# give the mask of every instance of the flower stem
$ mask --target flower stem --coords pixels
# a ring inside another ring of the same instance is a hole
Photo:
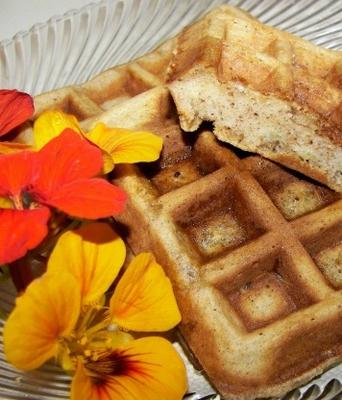
[[[26,258],[21,259],[16,261],[12,263],[9,267],[9,271],[13,282],[19,294],[24,291],[25,291],[26,287],[31,283],[34,278],[31,268],[30,264]]]

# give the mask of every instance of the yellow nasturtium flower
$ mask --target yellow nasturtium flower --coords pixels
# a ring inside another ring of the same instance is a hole
[[[81,295],[83,304],[90,304],[99,300],[110,286],[118,274],[124,262],[126,255],[126,248],[124,243],[120,237],[114,232],[108,224],[102,223],[93,223],[89,225],[84,225],[77,230],[64,233],[59,239],[57,245],[51,253],[48,264],[48,272],[59,273],[62,271],[66,271],[73,275],[76,280],[80,283]]]
[[[50,358],[56,355],[59,349],[61,339],[69,336],[76,325],[80,313],[81,301],[79,284],[70,273],[64,272],[60,274],[47,274],[31,283],[24,294],[17,298],[15,308],[7,320],[4,331],[4,339],[6,356],[8,361],[19,369],[27,371],[37,368]]]
[[[66,129],[69,128],[78,133],[82,135],[82,131],[75,116],[56,110],[57,111],[45,111],[35,120],[34,125],[33,133],[34,137],[34,144],[36,149],[38,150],[45,146],[46,144],[61,133]]]
[[[71,400],[135,400],[139,399],[150,400],[181,400],[186,390],[186,383],[184,367],[171,343],[162,338],[152,337],[147,337],[132,341],[128,344],[117,349],[109,355],[101,356],[94,362],[86,364],[79,362],[71,389]]]
[[[174,303],[170,301],[173,292],[171,284],[169,280],[165,278],[164,272],[151,253],[140,253],[131,263],[120,280],[110,301],[110,306],[109,310],[112,321],[124,329],[141,332],[148,331],[160,332],[169,330],[180,321],[180,315],[175,312]],[[153,281],[154,285],[152,289],[150,286]]]
[[[105,124],[101,123],[96,124],[94,128],[87,133],[83,132],[76,118],[72,115],[59,111],[46,111],[40,115],[34,124],[33,134],[36,148],[39,149],[52,139],[57,136],[65,129],[70,128],[82,135],[102,150],[104,161],[103,173],[108,173],[114,168],[115,164],[126,163],[149,162],[157,160],[159,158],[163,143],[162,138],[152,133],[144,131],[137,131],[120,128],[109,128]]]
[[[24,294],[17,299],[16,306],[6,322],[4,333],[5,354],[9,362],[21,370],[30,370],[36,368],[52,357],[56,358],[63,367],[74,374],[71,387],[71,400],[133,400],[137,399],[156,400],[181,400],[186,390],[186,375],[183,362],[170,342],[162,338],[153,336],[136,339],[126,331],[143,331],[156,332],[170,329],[180,322],[180,315],[169,280],[151,254],[143,253],[137,256],[123,273],[109,302],[109,307],[105,306],[104,294],[118,276],[125,258],[125,246],[122,240],[107,224],[98,222],[84,225],[77,230],[64,233],[58,241],[49,259],[47,271],[44,275],[31,283]]]

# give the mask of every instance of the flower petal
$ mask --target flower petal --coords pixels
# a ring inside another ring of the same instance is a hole
[[[25,93],[14,90],[0,90],[0,136],[1,136],[7,133],[24,122],[32,116],[34,111],[34,107],[33,100],[31,96]]]
[[[8,208],[12,209],[14,208],[13,203],[9,198],[5,197],[0,197],[0,209],[8,209]]]
[[[110,154],[102,150],[103,160],[103,164],[102,173],[103,175],[107,174],[113,170],[115,165]]]
[[[33,150],[33,147],[30,145],[22,143],[10,142],[6,142],[2,141],[1,143],[0,141],[0,154],[10,154],[20,152],[26,150]]]
[[[152,133],[143,131],[136,131],[119,128],[108,128],[103,123],[99,123],[85,136],[91,141],[107,153],[111,155],[114,164],[127,163],[148,162],[157,160],[159,158],[163,143],[162,138]]]
[[[180,322],[181,318],[171,285],[162,268],[155,260],[154,256],[149,253],[140,253],[131,263],[118,284],[114,293],[110,301],[110,312],[114,323],[125,329],[136,331],[165,331],[171,329]]]
[[[67,114],[61,111],[53,110],[55,111],[47,111],[41,114],[34,123],[33,133],[34,137],[35,147],[40,150],[44,146],[50,141],[57,136],[62,133],[65,129],[69,128],[72,130],[81,134],[82,132],[77,120],[73,115]]]
[[[53,272],[57,273],[61,271],[66,270],[73,275],[80,284],[83,303],[88,304],[96,301],[103,295],[113,282],[122,266],[126,255],[126,249],[123,240],[105,223],[93,223],[84,225],[75,231],[68,231],[61,236],[50,256],[48,264],[48,272]]]
[[[4,337],[5,353],[8,361],[16,367],[23,370],[30,370],[38,367],[50,358],[57,354],[60,337],[68,336],[76,324],[80,311],[80,288],[78,283],[71,274],[64,272],[56,274],[45,274],[31,283],[23,295],[17,299],[16,306],[5,324]]]
[[[19,196],[21,193],[30,183],[34,174],[34,165],[36,158],[36,153],[27,151],[24,151],[5,155],[0,155],[0,196],[6,196],[10,197]]]
[[[116,350],[109,356],[91,364],[85,365],[79,362],[71,387],[71,400],[135,400],[139,399],[150,400],[181,400],[187,389],[186,371],[183,362],[171,344],[163,338],[149,337],[132,341],[127,345]],[[109,376],[100,372],[104,364],[107,373],[112,363],[112,372]]]
[[[100,394],[96,387],[92,382],[91,378],[86,374],[85,367],[80,359],[77,366],[76,372],[73,378],[71,386],[71,391],[70,400],[78,400],[80,399],[85,400],[115,400],[115,396],[111,399]]]
[[[35,248],[44,238],[48,232],[47,224],[50,214],[49,209],[45,207],[37,209],[28,210],[0,209],[0,264],[9,263],[24,256],[28,250]]]
[[[59,190],[49,197],[47,203],[57,208],[74,217],[90,219],[95,219],[104,218],[115,215],[123,211],[126,202],[127,196],[124,191],[120,188],[111,184],[105,180],[100,178],[94,178],[92,179],[85,179],[72,182],[59,188]]]
[[[98,148],[92,145],[86,140],[79,136],[79,134],[70,129],[67,129],[58,136],[45,145],[37,154],[38,169],[34,183],[35,189],[39,191],[43,199],[47,199],[51,196],[59,191],[62,186],[78,179],[83,179],[92,177],[98,174],[102,168],[103,162],[101,152]]]

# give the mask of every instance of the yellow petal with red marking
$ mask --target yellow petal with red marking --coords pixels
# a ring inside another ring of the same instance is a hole
[[[140,253],[131,263],[120,280],[110,301],[110,311],[113,322],[125,329],[136,331],[165,331],[170,329],[177,325],[181,319],[180,313],[176,302],[171,284],[160,265],[156,261],[153,255],[149,253]]]
[[[84,224],[81,228],[64,233],[59,239],[54,249],[51,254],[48,264],[48,270],[57,273],[66,270],[74,276],[81,285],[82,300],[85,305],[93,302],[97,302],[110,286],[119,272],[125,259],[126,253],[125,245],[123,241],[113,230],[107,223],[97,223]]]
[[[60,339],[69,335],[75,326],[80,312],[80,286],[73,276],[65,272],[57,274],[45,274],[31,283],[24,294],[17,299],[15,308],[6,322],[4,332],[4,347],[7,360],[16,367],[23,370],[29,370],[37,368],[49,359],[57,354]]]
[[[82,131],[77,120],[73,115],[67,114],[61,111],[46,111],[41,114],[34,123],[33,133],[35,145],[36,149],[40,149],[55,137],[62,133],[65,129],[69,128],[76,132],[82,134]]]
[[[85,136],[91,141],[104,151],[111,156],[114,164],[125,163],[150,162],[158,159],[162,148],[163,142],[162,138],[152,133],[144,131],[137,131],[120,128],[108,128],[103,123],[99,123]]]
[[[163,338],[149,337],[133,341],[127,345],[114,350],[111,354],[90,363],[83,364],[79,362],[72,384],[71,393],[71,400],[145,400],[181,400],[187,389],[187,383],[185,367],[179,355],[170,343]]]

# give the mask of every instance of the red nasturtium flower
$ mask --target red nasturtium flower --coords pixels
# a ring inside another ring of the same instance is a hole
[[[24,122],[32,116],[34,112],[34,103],[32,97],[25,93],[14,90],[0,90],[0,137],[5,135]],[[9,141],[0,141],[0,154],[8,154],[13,153],[31,148],[31,146],[26,144]]]
[[[25,93],[14,90],[0,90],[0,136],[2,136],[21,124],[31,117],[33,115],[34,109],[33,100],[31,96]]]
[[[103,164],[102,152],[71,129],[66,129],[61,135],[53,139],[37,152],[29,151],[23,151],[12,154],[0,155],[0,264],[11,262],[25,255],[28,250],[37,246],[47,234],[47,224],[50,214],[49,206],[54,207],[74,217],[89,219],[105,218],[120,213],[123,209],[127,195],[119,188],[96,176],[101,171]]]

